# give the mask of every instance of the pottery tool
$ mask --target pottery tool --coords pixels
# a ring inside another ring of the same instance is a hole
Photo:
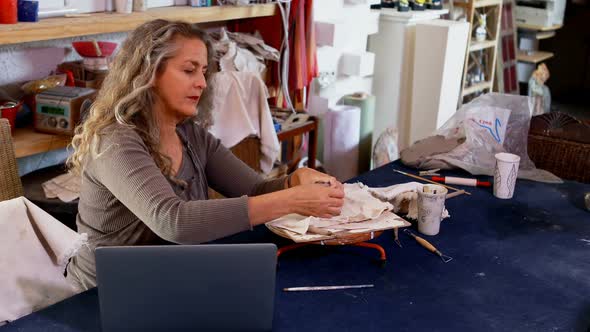
[[[451,193],[446,195],[446,199],[449,199],[466,193],[465,192],[464,190],[458,190],[460,191],[455,191]]]
[[[443,254],[435,247],[429,242],[421,237],[418,236],[414,234],[414,233],[407,229],[403,231],[410,236],[411,236],[422,246],[428,250],[436,254],[437,255],[446,263],[452,260],[452,257]]]
[[[401,242],[400,242],[398,234],[398,228],[394,228],[394,241],[401,249],[402,247]]]
[[[433,175],[432,180],[436,182],[448,184],[455,184],[468,186],[485,187],[491,187],[491,183],[488,181],[481,181],[477,179],[473,178],[468,178],[448,177],[442,177],[434,176]]]
[[[293,287],[283,288],[283,291],[287,292],[302,291],[310,291],[333,290],[350,289],[357,288],[372,288],[375,286],[372,284],[363,284],[361,285],[352,285],[330,286],[313,286],[297,287]]]
[[[440,169],[433,169],[431,170],[423,171],[419,171],[419,176],[440,176],[440,174],[436,172],[440,171]]]
[[[462,189],[460,189],[436,182],[416,175],[405,172],[398,170],[394,169],[393,171],[407,176],[433,184],[440,185],[449,189],[456,190],[454,191],[459,191]],[[465,194],[470,195],[472,194],[464,190],[464,192]]]

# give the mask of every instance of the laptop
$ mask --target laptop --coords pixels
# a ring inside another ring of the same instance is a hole
[[[205,245],[102,247],[96,249],[97,280],[102,327],[103,332],[122,331],[171,331],[175,330],[194,331],[263,331],[272,329],[274,304],[277,248],[274,244],[209,244]]]

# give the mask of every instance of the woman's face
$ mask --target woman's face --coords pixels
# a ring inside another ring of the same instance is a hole
[[[159,103],[163,106],[158,108],[166,118],[173,118],[178,123],[189,117],[196,116],[196,107],[203,91],[206,86],[205,74],[208,68],[206,43],[198,39],[178,38],[176,42],[180,47],[175,56],[169,59],[161,72],[157,74],[154,86],[155,92],[159,98]]]

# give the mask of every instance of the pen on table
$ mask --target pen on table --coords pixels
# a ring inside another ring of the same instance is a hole
[[[488,181],[481,181],[477,179],[471,178],[465,178],[451,177],[445,176],[447,177],[440,177],[434,176],[433,175],[432,180],[436,182],[448,184],[455,184],[469,186],[486,187],[490,187],[491,185],[492,184]]]
[[[362,284],[360,285],[350,285],[328,286],[311,286],[297,287],[293,287],[283,288],[283,291],[287,292],[302,291],[310,291],[333,290],[347,289],[358,288],[371,288],[375,286],[372,284]]]

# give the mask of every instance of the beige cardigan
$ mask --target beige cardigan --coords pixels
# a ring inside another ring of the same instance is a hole
[[[283,189],[284,178],[267,181],[238,159],[215,138],[204,129],[190,122],[178,126],[178,132],[185,144],[182,164],[182,179],[189,181],[190,193],[182,194],[186,190],[168,180],[156,165],[145,144],[135,130],[119,125],[113,125],[101,137],[97,153],[87,163],[83,173],[77,221],[78,233],[88,233],[89,247],[81,250],[68,265],[68,279],[81,290],[96,286],[96,275],[94,249],[99,246],[132,245],[148,245],[169,243],[194,244],[210,241],[250,229],[248,214],[247,197]],[[208,201],[207,185],[229,198]]]

